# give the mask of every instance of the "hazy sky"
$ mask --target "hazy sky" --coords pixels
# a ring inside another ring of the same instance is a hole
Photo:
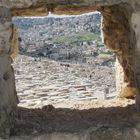
[[[96,13],[100,14],[100,12],[96,11],[94,12],[86,13],[79,15],[59,15],[51,14],[51,12],[49,12],[49,15],[47,17],[62,18],[67,17],[73,17],[85,15],[98,14]]]

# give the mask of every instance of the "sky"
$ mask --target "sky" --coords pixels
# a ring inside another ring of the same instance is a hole
[[[94,12],[86,13],[79,15],[58,15],[52,14],[50,11],[49,14],[47,17],[59,18],[70,17],[76,17],[86,15],[96,14],[100,14],[100,12],[96,11]]]

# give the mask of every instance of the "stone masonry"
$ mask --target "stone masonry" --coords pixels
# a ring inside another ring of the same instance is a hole
[[[140,111],[140,66],[139,62],[140,58],[139,51],[140,53],[140,24],[139,26],[140,18],[140,0],[78,0],[18,0],[0,0],[0,62],[0,87],[1,85],[0,92],[1,96],[0,101],[0,135],[6,137],[10,136],[10,131],[12,127],[12,119],[13,113],[18,103],[16,91],[15,87],[14,76],[13,68],[11,66],[12,60],[10,56],[15,56],[17,48],[17,44],[16,33],[11,21],[11,16],[42,16],[47,15],[49,11],[56,14],[78,14],[92,11],[97,10],[101,12],[103,16],[102,25],[104,40],[105,45],[111,50],[116,53],[119,65],[123,70],[118,71],[117,80],[117,87],[121,97],[133,97],[136,93],[136,106]]]

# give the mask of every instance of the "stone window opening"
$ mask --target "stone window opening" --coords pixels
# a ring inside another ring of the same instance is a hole
[[[11,65],[12,61],[11,56],[13,59],[16,55],[16,52],[18,45],[16,30],[15,26],[11,24],[11,16],[38,15],[47,15],[49,11],[59,14],[66,13],[77,14],[97,10],[101,12],[103,16],[102,25],[103,37],[104,43],[110,50],[116,54],[117,59],[116,64],[117,68],[116,81],[116,88],[120,97],[124,97],[127,98],[136,96],[136,109],[140,111],[139,80],[140,82],[139,73],[139,32],[140,28],[139,23],[139,2],[136,0],[127,2],[123,0],[117,1],[106,0],[106,1],[73,1],[43,1],[30,1],[29,3],[26,1],[9,2],[1,1],[0,16],[2,20],[0,24],[0,31],[1,42],[6,42],[1,44],[0,49],[0,70],[1,74],[0,81],[1,79],[0,88],[1,97],[0,108],[0,136],[7,138],[10,136],[24,135],[22,139],[33,138],[32,136],[41,133],[48,133],[44,135],[39,135],[40,139],[46,138],[54,140],[58,138],[61,139],[110,139],[114,139],[114,134],[121,139],[128,137],[131,139],[139,139],[139,130],[138,115],[134,109],[134,102],[129,100],[118,100],[108,103],[111,105],[110,108],[105,100],[103,105],[95,107],[95,106],[91,109],[85,109],[83,105],[76,106],[75,109],[61,108],[56,109],[52,106],[46,106],[41,109],[26,109],[17,107],[18,101],[14,78],[14,71]],[[128,122],[128,126],[124,121],[124,117]],[[64,131],[69,133],[61,135]],[[76,132],[84,132],[84,134],[80,134]],[[72,132],[76,133],[75,135],[71,134]],[[56,132],[54,136],[52,132]],[[122,132],[126,132],[127,136]],[[30,135],[29,137],[24,136],[26,135]],[[100,133],[103,129],[103,133]],[[104,132],[107,132],[108,136]],[[118,136],[117,131],[120,135]],[[80,106],[82,110],[79,109]]]
[[[57,107],[70,106],[67,104],[72,104],[80,101],[101,100],[105,100],[112,99],[116,97],[115,79],[115,55],[105,48],[105,47],[101,40],[101,21],[102,15],[98,12],[93,13],[86,13],[88,14],[74,16],[70,15],[62,15],[62,16],[50,14],[46,17],[14,17],[13,22],[18,32],[19,49],[19,53],[15,59],[14,67],[15,71],[16,83],[17,92],[19,100],[19,106],[30,108],[36,108],[51,104]]]

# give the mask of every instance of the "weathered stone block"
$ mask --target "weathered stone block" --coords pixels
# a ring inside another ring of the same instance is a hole
[[[11,122],[10,122],[12,115],[13,109],[14,111],[16,107],[18,102],[15,86],[14,71],[11,65],[12,60],[8,54],[1,54],[0,57],[0,100],[1,98],[0,103],[0,137],[1,135],[6,137],[10,135],[10,126],[12,126]]]
[[[0,53],[8,53],[10,48],[10,39],[12,32],[12,27],[10,10],[4,7],[0,7]]]

